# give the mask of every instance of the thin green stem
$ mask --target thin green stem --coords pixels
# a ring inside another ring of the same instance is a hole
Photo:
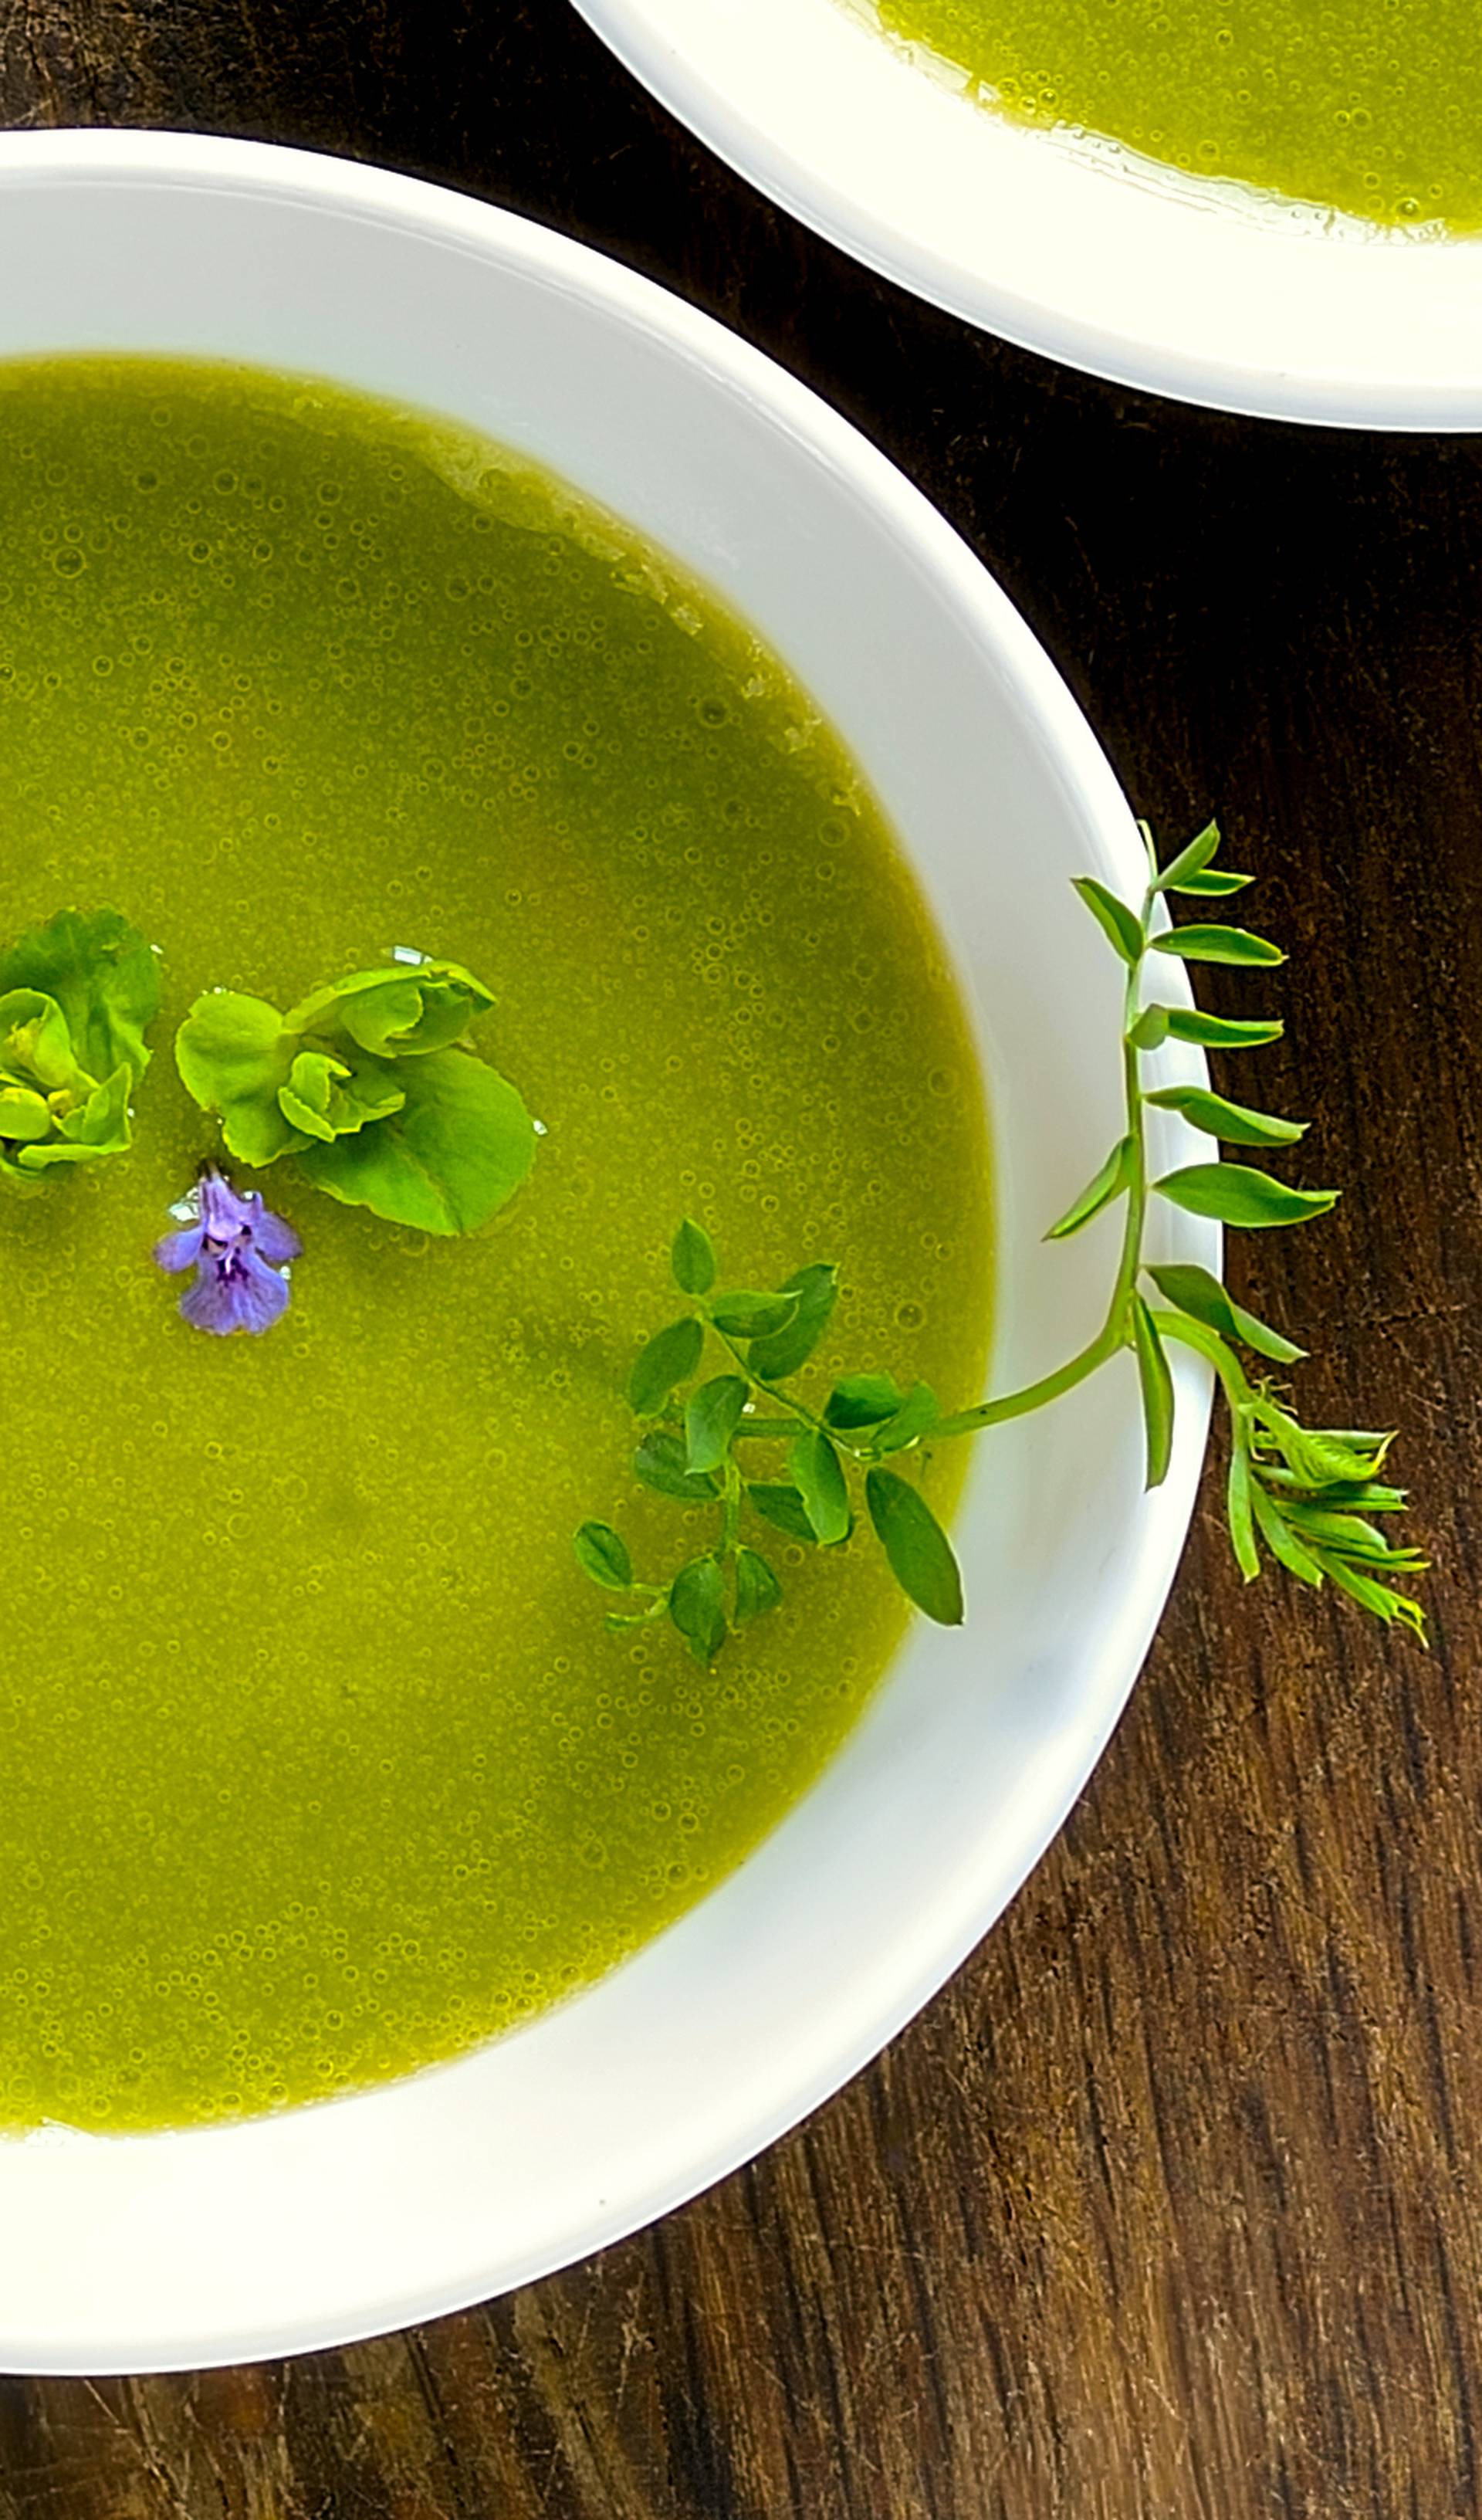
[[[972,1433],[1034,1412],[1083,1382],[1128,1343],[1131,1300],[1140,1274],[1148,1196],[1144,1097],[1141,1084],[1140,1054],[1131,1037],[1141,1010],[1141,985],[1146,948],[1129,968],[1124,1000],[1123,1040],[1123,1077],[1126,1136],[1133,1151],[1119,1264],[1103,1325],[1094,1339],[1064,1365],[1029,1385],[940,1420],[930,1431],[932,1440]],[[1155,896],[1149,886],[1142,906],[1142,925],[1145,937]]]

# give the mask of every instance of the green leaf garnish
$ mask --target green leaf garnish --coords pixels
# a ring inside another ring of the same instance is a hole
[[[668,1595],[669,1616],[698,1662],[708,1665],[726,1641],[728,1630],[724,1604],[724,1575],[720,1562],[711,1554],[694,1560],[677,1574]]]
[[[671,1249],[671,1265],[675,1282],[684,1293],[697,1296],[706,1294],[714,1284],[716,1274],[715,1254],[709,1236],[692,1220],[686,1219],[680,1226]]]
[[[1254,1110],[1202,1088],[1187,1085],[1156,1090],[1144,1096],[1146,1104],[1177,1111],[1194,1127],[1225,1142],[1274,1148],[1297,1143],[1305,1134],[1309,1125]]]
[[[1282,1038],[1284,1027],[1280,1020],[1236,1020],[1206,1013],[1194,1008],[1159,1009],[1167,1016],[1167,1036],[1188,1044],[1231,1051],[1268,1046]]]
[[[1136,1292],[1132,1299],[1132,1333],[1139,1373],[1145,1424],[1146,1456],[1145,1486],[1149,1491],[1163,1484],[1171,1458],[1175,1408],[1172,1374],[1158,1331],[1146,1302]]]
[[[1221,1282],[1208,1271],[1191,1263],[1149,1266],[1145,1272],[1168,1302],[1225,1336],[1281,1364],[1300,1362],[1306,1352],[1235,1302]]]
[[[747,1403],[749,1386],[746,1380],[735,1374],[717,1376],[700,1386],[688,1401],[685,1416],[688,1469],[693,1472],[715,1471],[726,1459],[734,1436]]]
[[[1114,1147],[1100,1168],[1060,1218],[1047,1230],[1044,1238],[1047,1241],[1067,1238],[1078,1232],[1106,1206],[1123,1194],[1130,1186],[1135,1148],[1131,1137],[1122,1140]]]
[[[960,1570],[949,1541],[920,1490],[893,1471],[875,1466],[866,1475],[866,1497],[870,1516],[895,1577],[914,1603],[940,1625],[960,1625],[964,1617],[964,1597]]]
[[[1144,942],[1141,924],[1135,913],[1096,878],[1073,878],[1073,886],[1094,916],[1113,948],[1124,962],[1132,966],[1141,958]]]
[[[589,1520],[575,1534],[573,1546],[578,1562],[589,1576],[602,1587],[615,1591],[631,1590],[633,1573],[631,1554],[619,1534],[609,1525]]]
[[[630,1372],[628,1387],[629,1404],[638,1417],[655,1417],[664,1410],[676,1385],[691,1378],[704,1343],[701,1324],[692,1316],[685,1316],[651,1337],[641,1350]]]
[[[536,1145],[534,1125],[516,1087],[475,1055],[463,1036],[493,1004],[491,992],[459,965],[431,962],[354,973],[313,993],[284,1016],[262,998],[216,990],[198,999],[176,1036],[176,1067],[197,1103],[220,1117],[226,1148],[241,1162],[259,1168],[291,1153],[313,1184],[343,1203],[366,1206],[386,1220],[442,1237],[476,1232],[506,1204],[530,1171]]]
[[[894,1418],[907,1397],[891,1375],[867,1373],[846,1378],[835,1385],[825,1407],[825,1420],[831,1427],[851,1430],[876,1425]]]
[[[34,1193],[49,1171],[99,1160],[126,1149],[131,1142],[130,1110],[133,1092],[150,1059],[145,1034],[159,1006],[157,960],[144,937],[115,911],[65,911],[26,932],[0,955],[0,1187]]]
[[[1149,949],[1177,959],[1245,967],[1271,967],[1282,964],[1286,959],[1282,950],[1267,940],[1238,927],[1205,923],[1167,930],[1148,939]]]
[[[790,1442],[787,1458],[788,1467],[813,1531],[821,1546],[834,1546],[848,1537],[852,1519],[848,1492],[839,1454],[831,1436],[818,1427],[802,1427]]]
[[[778,1605],[783,1598],[783,1587],[766,1557],[743,1544],[736,1552],[734,1623],[739,1627]]]
[[[1150,1187],[1160,1195],[1189,1212],[1247,1230],[1289,1226],[1311,1220],[1330,1210],[1340,1194],[1334,1191],[1306,1191],[1289,1186],[1251,1166],[1221,1163],[1187,1166],[1154,1182]]]
[[[795,1311],[787,1322],[772,1332],[754,1336],[748,1361],[751,1372],[765,1382],[787,1379],[809,1360],[826,1330],[837,1299],[837,1270],[831,1264],[814,1264],[790,1277],[782,1292],[795,1297]]]
[[[772,1293],[733,1290],[714,1296],[709,1311],[713,1326],[726,1336],[745,1341],[768,1338],[785,1329],[797,1316],[800,1298],[796,1292]]]
[[[1140,1059],[1171,1039],[1231,1051],[1279,1039],[1280,1022],[1230,1019],[1141,1001],[1149,954],[1265,966],[1283,960],[1278,948],[1239,929],[1200,926],[1151,933],[1169,893],[1217,894],[1247,882],[1212,866],[1220,836],[1212,825],[1159,874],[1148,834],[1151,878],[1139,914],[1091,878],[1076,885],[1127,970],[1122,1035],[1127,1126],[1108,1159],[1047,1238],[1063,1238],[1112,1203],[1122,1202],[1122,1249],[1101,1330],[1064,1364],[1026,1387],[946,1415],[929,1386],[872,1370],[835,1378],[819,1411],[791,1385],[833,1317],[838,1273],[823,1262],[795,1271],[779,1292],[711,1292],[717,1270],[709,1237],[688,1220],[674,1240],[673,1276],[696,1308],[647,1344],[629,1380],[636,1414],[669,1420],[645,1432],[633,1466],[651,1490],[717,1516],[714,1548],[685,1564],[667,1585],[640,1585],[608,1525],[583,1525],[577,1553],[598,1582],[642,1596],[647,1605],[610,1623],[631,1626],[667,1613],[698,1661],[709,1664],[731,1631],[775,1603],[782,1588],[767,1561],[741,1534],[748,1514],[797,1543],[836,1552],[855,1539],[852,1482],[862,1481],[869,1525],[902,1590],[930,1618],[954,1626],[964,1617],[961,1575],[949,1541],[920,1488],[884,1463],[907,1451],[982,1431],[1051,1404],[1129,1347],[1139,1368],[1149,1489],[1168,1474],[1178,1401],[1167,1343],[1190,1347],[1213,1368],[1228,1405],[1232,1437],[1226,1506],[1233,1551],[1247,1581],[1261,1573],[1264,1552],[1308,1587],[1330,1583],[1370,1614],[1424,1638],[1424,1612],[1404,1587],[1426,1566],[1421,1552],[1393,1544],[1372,1517],[1403,1513],[1407,1497],[1383,1479],[1390,1433],[1305,1427],[1271,1381],[1247,1375],[1240,1351],[1288,1367],[1303,1351],[1240,1305],[1207,1268],[1146,1261],[1143,1246],[1151,1196],[1242,1230],[1293,1225],[1326,1212],[1338,1193],[1295,1188],[1246,1164],[1212,1162],[1148,1176],[1146,1107],[1169,1108],[1218,1140],[1280,1148],[1295,1143],[1306,1127],[1232,1102],[1204,1086],[1143,1087]],[[709,1341],[731,1364],[687,1393],[679,1436],[677,1391],[696,1381]],[[739,1464],[779,1446],[786,1477],[746,1475]]]

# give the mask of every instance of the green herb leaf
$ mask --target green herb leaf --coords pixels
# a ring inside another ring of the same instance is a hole
[[[495,1005],[493,994],[461,965],[430,960],[414,966],[382,967],[347,976],[312,993],[284,1018],[284,1029],[295,1035],[347,1039],[369,1054],[386,1059],[429,1055],[461,1041],[471,1022]]]
[[[1176,885],[1165,884],[1163,888],[1188,896],[1218,897],[1233,895],[1248,886],[1254,879],[1250,875],[1232,871],[1208,869]]]
[[[1307,1353],[1235,1302],[1219,1280],[1206,1270],[1191,1264],[1148,1265],[1147,1273],[1169,1303],[1224,1335],[1277,1362],[1286,1364],[1298,1362]]]
[[[1121,959],[1131,967],[1140,960],[1145,944],[1143,927],[1135,913],[1095,877],[1072,878],[1073,886]]]
[[[1172,1375],[1155,1324],[1144,1299],[1134,1292],[1131,1304],[1133,1337],[1142,1393],[1146,1454],[1145,1486],[1149,1491],[1161,1485],[1166,1477],[1171,1456],[1175,1410]]]
[[[657,1416],[665,1407],[676,1385],[692,1377],[703,1348],[703,1330],[698,1319],[688,1315],[655,1334],[642,1349],[629,1374],[628,1391],[629,1405],[638,1417]]]
[[[686,1409],[686,1439],[689,1470],[696,1472],[715,1471],[726,1458],[748,1397],[748,1383],[737,1375],[720,1375],[704,1383],[691,1396]]]
[[[719,1332],[741,1340],[766,1338],[786,1328],[799,1311],[799,1298],[796,1292],[769,1293],[746,1290],[730,1290],[714,1297],[710,1306],[711,1318]]]
[[[758,1378],[774,1383],[798,1372],[815,1350],[830,1321],[837,1299],[837,1270],[832,1264],[819,1264],[804,1268],[788,1279],[783,1292],[796,1297],[796,1310],[790,1321],[771,1334],[756,1335],[748,1357],[749,1368]]]
[[[838,1453],[830,1438],[820,1430],[805,1427],[793,1438],[788,1451],[788,1466],[817,1540],[823,1546],[836,1545],[848,1538],[852,1522],[847,1486]]]
[[[783,1598],[783,1588],[767,1559],[749,1547],[741,1546],[737,1552],[735,1565],[735,1620],[738,1627],[777,1606]]]
[[[364,1205],[386,1220],[435,1235],[471,1234],[490,1222],[527,1177],[537,1148],[533,1122],[515,1085],[465,1049],[422,1052],[398,1065],[395,1082],[404,1100],[372,1126],[298,1149],[301,1168],[314,1185],[346,1204]]]
[[[688,1506],[701,1506],[715,1501],[721,1493],[721,1482],[713,1472],[692,1472],[688,1467],[688,1455],[685,1440],[667,1428],[655,1427],[647,1432],[633,1455],[634,1473],[653,1491]]]
[[[1386,1623],[1397,1622],[1409,1628],[1422,1645],[1428,1643],[1424,1609],[1420,1603],[1375,1581],[1338,1556],[1324,1552],[1319,1554],[1323,1571],[1361,1606]]]
[[[1215,1093],[1190,1084],[1156,1090],[1144,1097],[1148,1104],[1177,1111],[1193,1126],[1225,1142],[1271,1148],[1299,1142],[1309,1124],[1274,1116],[1239,1105]]]
[[[1261,1561],[1255,1536],[1251,1502],[1252,1485],[1249,1462],[1237,1427],[1233,1435],[1227,1485],[1227,1513],[1234,1553],[1246,1583],[1256,1580],[1261,1571]]]
[[[250,1166],[263,1167],[310,1142],[286,1116],[278,1097],[289,1082],[299,1043],[286,1032],[277,1010],[261,999],[219,989],[198,998],[176,1035],[176,1065],[187,1090],[204,1110],[220,1115],[227,1151]]]
[[[873,1439],[872,1449],[876,1458],[884,1458],[912,1448],[934,1429],[941,1417],[940,1404],[933,1389],[923,1381],[917,1381],[892,1418],[879,1427]]]
[[[1169,1031],[1169,1010],[1160,1005],[1155,1004],[1145,1008],[1128,1032],[1126,1038],[1131,1046],[1141,1052],[1150,1052],[1161,1046]]]
[[[1184,1167],[1152,1184],[1158,1193],[1186,1211],[1214,1219],[1235,1228],[1258,1229],[1295,1225],[1327,1212],[1336,1202],[1338,1192],[1296,1190],[1250,1166],[1218,1163]]]
[[[1280,1563],[1298,1580],[1312,1586],[1322,1586],[1323,1569],[1290,1529],[1275,1502],[1257,1478],[1251,1485],[1250,1500],[1258,1532]]]
[[[873,1468],[867,1473],[866,1494],[870,1516],[898,1583],[917,1606],[940,1625],[961,1625],[965,1613],[961,1574],[950,1543],[920,1490],[892,1470]]]
[[[790,1539],[812,1546],[817,1546],[817,1537],[799,1490],[790,1484],[756,1482],[747,1484],[746,1497],[749,1504],[764,1520]]]
[[[845,1378],[835,1385],[826,1405],[824,1414],[827,1423],[842,1431],[858,1430],[881,1423],[895,1416],[907,1397],[890,1374],[866,1373]]]
[[[407,1097],[383,1063],[365,1059],[358,1071],[328,1053],[303,1051],[293,1058],[287,1082],[278,1089],[278,1105],[291,1126],[309,1139],[329,1144],[338,1135],[350,1134],[404,1107]]]
[[[1190,924],[1166,931],[1151,940],[1153,950],[1180,960],[1247,967],[1272,967],[1284,963],[1286,957],[1280,947],[1242,928],[1214,924]]]
[[[1237,1020],[1206,1013],[1197,1009],[1166,1009],[1169,1036],[1182,1042],[1230,1051],[1264,1047],[1282,1038],[1284,1027],[1280,1019],[1259,1020]]]
[[[715,1283],[716,1258],[710,1238],[703,1229],[688,1218],[681,1225],[672,1244],[671,1265],[675,1282],[683,1292],[697,1297],[705,1295]]]
[[[0,1184],[11,1192],[33,1193],[51,1169],[96,1161],[127,1149],[131,1140],[130,1103],[134,1086],[149,1059],[143,1029],[158,1007],[157,960],[141,936],[115,912],[67,912],[26,933],[0,957]]]
[[[137,1082],[150,1059],[144,1033],[158,1012],[160,989],[157,959],[139,930],[114,910],[87,911],[67,910],[27,931],[0,956],[0,995],[21,989],[42,993],[60,1009],[76,1064],[95,1083],[110,1079],[123,1066]]]
[[[721,1564],[712,1554],[693,1560],[677,1574],[670,1589],[668,1607],[673,1624],[686,1641],[695,1659],[707,1666],[724,1643],[729,1633],[724,1606],[724,1579]]]
[[[1208,866],[1218,852],[1222,836],[1217,822],[1212,818],[1154,878],[1151,888],[1156,892],[1182,888]],[[1150,855],[1155,855],[1152,833],[1145,825],[1141,827]]]
[[[1114,1148],[1097,1174],[1058,1220],[1046,1232],[1045,1240],[1067,1238],[1079,1231],[1105,1207],[1125,1192],[1130,1185],[1136,1148],[1131,1137],[1124,1137]]]
[[[607,1590],[622,1592],[631,1589],[633,1574],[632,1560],[627,1547],[613,1527],[602,1522],[589,1521],[582,1524],[574,1536],[573,1547],[578,1563],[593,1581]]]

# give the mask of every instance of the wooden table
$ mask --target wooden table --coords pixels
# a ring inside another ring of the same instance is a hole
[[[177,125],[296,141],[427,173],[582,235],[712,309],[843,407],[952,518],[1021,605],[1079,694],[1140,809],[1174,833],[1214,805],[1264,882],[1261,923],[1291,942],[1287,1045],[1263,1060],[1262,1099],[1321,1114],[1314,1175],[1351,1186],[1330,1225],[1240,1244],[1251,1299],[1319,1342],[1303,1383],[1315,1411],[1406,1428],[1404,1459],[1437,1554],[1430,1657],[1276,1581],[1242,1596],[1213,1508],[1198,1518],[1176,1598],[1129,1715],[1070,1826],[985,1948],[887,2055],[798,2134],[661,2228],[492,2308],[364,2347],[274,2366],[139,2382],[0,2382],[2,2520],[1459,2520],[1477,2512],[1482,2297],[1478,1570],[1482,1009],[1482,444],[1304,432],[1203,416],[1080,380],[974,335],[855,269],[730,178],[635,88],[560,0],[0,0],[0,120]]]

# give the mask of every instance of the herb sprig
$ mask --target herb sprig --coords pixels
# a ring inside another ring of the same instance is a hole
[[[1170,895],[1212,901],[1238,893],[1252,878],[1216,865],[1221,833],[1212,822],[1161,869],[1147,829],[1148,884],[1137,909],[1089,877],[1075,887],[1126,969],[1122,1042],[1125,1127],[1102,1165],[1045,1238],[1063,1241],[1118,1202],[1125,1208],[1120,1258],[1101,1328],[1063,1366],[1019,1390],[948,1414],[925,1382],[904,1387],[886,1372],[856,1372],[836,1381],[817,1410],[793,1386],[831,1323],[839,1291],[833,1264],[810,1263],[774,1290],[717,1287],[718,1260],[705,1230],[687,1219],[672,1244],[672,1278],[691,1307],[645,1343],[629,1374],[628,1402],[644,1427],[632,1467],[649,1490],[715,1516],[709,1543],[661,1583],[638,1578],[628,1545],[611,1525],[589,1520],[574,1535],[577,1561],[599,1586],[625,1598],[606,1623],[621,1632],[668,1619],[699,1662],[708,1665],[731,1636],[783,1599],[782,1581],[759,1542],[774,1532],[825,1551],[847,1547],[867,1520],[907,1597],[932,1620],[955,1626],[965,1615],[962,1577],[949,1539],[904,1462],[944,1441],[984,1431],[1051,1404],[1126,1349],[1135,1355],[1142,1398],[1148,1489],[1168,1475],[1176,1400],[1167,1343],[1187,1345],[1211,1365],[1228,1407],[1231,1446],[1226,1504],[1233,1551],[1247,1582],[1262,1572],[1263,1551],[1306,1585],[1333,1584],[1370,1613],[1425,1640],[1424,1611],[1399,1585],[1425,1570],[1425,1557],[1389,1540],[1379,1521],[1405,1510],[1406,1493],[1383,1478],[1391,1434],[1304,1428],[1268,1368],[1293,1366],[1305,1351],[1243,1308],[1207,1269],[1148,1262],[1144,1245],[1152,1198],[1241,1231],[1292,1226],[1327,1213],[1338,1192],[1291,1186],[1246,1160],[1194,1162],[1154,1178],[1147,1146],[1147,1109],[1172,1109],[1218,1144],[1279,1152],[1299,1143],[1307,1125],[1238,1103],[1201,1086],[1144,1087],[1143,1059],[1170,1039],[1234,1053],[1277,1041],[1280,1021],[1228,1019],[1147,996],[1158,957],[1254,969],[1283,963],[1281,949],[1248,929],[1212,921],[1169,926]],[[727,1370],[700,1374],[721,1351]]]

